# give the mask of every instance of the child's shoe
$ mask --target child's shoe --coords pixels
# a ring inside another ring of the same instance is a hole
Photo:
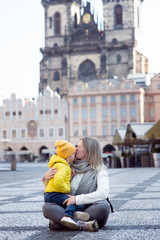
[[[61,219],[61,223],[65,226],[69,228],[77,230],[75,229],[79,229],[79,226],[71,217],[65,216]]]

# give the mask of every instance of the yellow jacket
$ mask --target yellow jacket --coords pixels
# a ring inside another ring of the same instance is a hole
[[[48,192],[55,192],[68,193],[66,194],[70,193],[70,187],[71,173],[71,169],[66,160],[56,155],[53,155],[50,159],[49,164],[48,164],[50,169],[53,166],[57,168],[58,170],[57,172],[52,179],[50,179],[45,189],[45,193]]]

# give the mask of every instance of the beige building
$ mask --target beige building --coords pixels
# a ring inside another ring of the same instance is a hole
[[[67,99],[69,107],[69,131],[70,141],[76,144],[81,137],[86,136],[95,138],[99,141],[103,151],[106,144],[112,144],[113,136],[115,132],[115,129],[124,126],[128,123],[137,123],[135,122],[144,123],[144,97],[145,93],[144,89],[139,87],[131,80],[127,79],[123,81],[119,81],[118,79],[111,79],[113,80],[92,81],[88,83],[79,82],[73,86],[68,94]]]
[[[68,112],[67,111],[67,104],[65,100],[61,100],[60,96],[56,93],[49,89],[45,89],[43,97],[42,95],[35,99],[28,99],[24,100],[20,99],[17,99],[15,94],[12,94],[10,99],[5,99],[2,106],[0,108],[0,148],[0,152],[7,150],[16,152],[18,155],[23,153],[21,151],[29,152],[33,156],[38,156],[40,160],[44,160],[46,156],[45,152],[55,151],[54,142],[58,139],[66,139],[67,137],[66,124]],[[24,155],[20,155],[24,160],[27,154],[22,154]]]
[[[147,88],[145,92],[145,121],[152,122],[156,122],[160,120],[160,73],[156,75],[151,79],[151,83]]]

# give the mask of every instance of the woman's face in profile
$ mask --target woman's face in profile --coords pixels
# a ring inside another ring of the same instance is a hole
[[[83,146],[82,140],[80,140],[77,147],[76,156],[77,159],[84,160],[86,159],[86,154],[85,150]]]

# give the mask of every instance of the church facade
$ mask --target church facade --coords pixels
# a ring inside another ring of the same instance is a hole
[[[142,0],[103,0],[103,21],[99,25],[97,20],[95,18],[95,9],[91,8],[92,2],[85,5],[79,0],[42,0],[42,4],[45,12],[45,47],[40,49],[42,55],[42,59],[40,63],[40,75],[39,92],[41,93],[48,85],[53,91],[57,91],[61,96],[65,96],[72,85],[80,81],[87,83],[88,82],[94,80],[100,80],[112,78],[116,76],[119,79],[125,79],[128,74],[144,73],[148,73],[148,59],[142,54],[140,44],[141,36],[140,15]]]

